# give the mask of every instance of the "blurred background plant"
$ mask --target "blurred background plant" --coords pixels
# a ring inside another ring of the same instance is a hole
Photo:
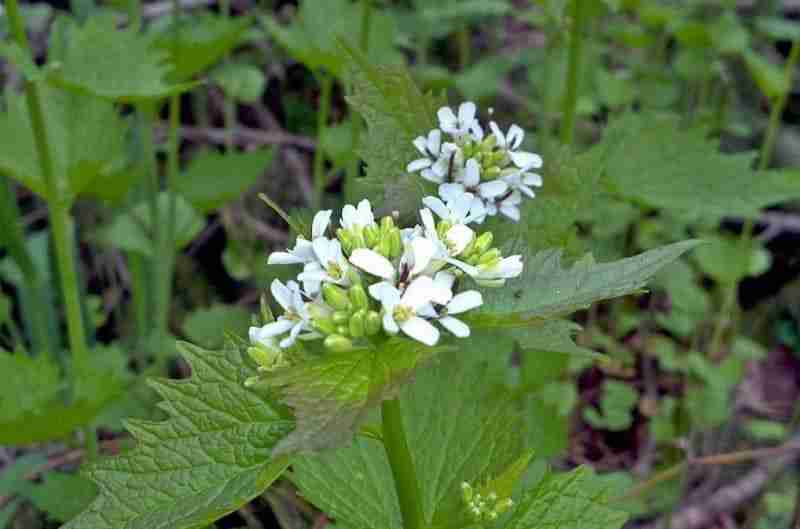
[[[301,222],[313,208],[339,206],[349,197],[396,198],[393,175],[365,176],[356,146],[365,135],[364,117],[352,110],[353,80],[342,47],[360,49],[373,65],[406,65],[420,87],[491,107],[498,121],[516,122],[531,132],[525,143],[545,158],[544,189],[513,229],[533,248],[567,247],[566,262],[590,250],[598,261],[612,260],[692,236],[708,242],[659,277],[656,288],[642,297],[612,301],[580,314],[580,346],[607,354],[606,362],[538,350],[521,335],[516,340],[476,335],[461,353],[468,361],[487,362],[490,383],[512,387],[543,460],[593,465],[637,526],[777,528],[799,523],[796,461],[800,455],[800,243],[800,139],[795,77],[800,51],[800,8],[796,3],[767,0],[299,0],[197,0],[22,3],[7,0],[0,9],[0,76],[4,87],[0,136],[0,369],[7,377],[0,394],[0,527],[48,527],[71,518],[97,494],[94,485],[75,474],[81,462],[127,449],[123,418],[159,419],[156,397],[143,381],[149,375],[187,376],[187,366],[177,355],[173,341],[182,337],[209,349],[219,347],[226,332],[243,337],[266,284],[289,271],[266,266],[265,255],[289,242],[289,227],[256,198],[263,191]],[[289,479],[219,523],[218,527],[324,527],[329,519],[293,492]]]

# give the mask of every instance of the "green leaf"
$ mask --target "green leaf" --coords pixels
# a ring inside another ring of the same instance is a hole
[[[297,422],[297,428],[276,446],[275,454],[294,452],[312,452],[348,443],[359,425],[364,421],[369,410],[386,399],[393,398],[402,386],[422,363],[449,348],[445,347],[428,347],[415,341],[399,338],[392,338],[383,344],[372,348],[366,347],[343,353],[330,353],[272,373],[265,381],[268,385],[279,388],[283,401],[293,409]]]
[[[503,525],[503,529],[584,529],[589,528],[620,529],[627,519],[627,514],[608,506],[608,492],[605,485],[601,485],[588,467],[580,467],[569,473],[548,475],[536,486],[525,494],[509,521]]]
[[[101,228],[96,234],[97,241],[110,247],[114,247],[148,256],[156,256],[159,250],[153,246],[151,209],[149,202],[140,202],[129,211],[121,213],[108,225]],[[170,203],[171,197],[175,198],[175,248],[180,249],[189,243],[205,226],[204,220],[184,198],[178,195],[171,195],[166,192],[161,192],[158,197],[159,220],[164,223],[170,210]]]
[[[5,529],[11,523],[22,500],[21,498],[13,498],[0,509],[0,529]]]
[[[779,66],[770,62],[754,51],[749,49],[744,52],[743,56],[748,70],[751,76],[762,93],[769,98],[774,100],[790,89],[782,68]]]
[[[738,17],[734,11],[725,11],[719,18],[711,28],[711,37],[715,45],[720,52],[724,54],[738,54],[746,52],[749,48],[750,44],[750,35],[747,28],[743,26]]]
[[[602,145],[608,154],[605,172],[609,189],[618,196],[646,207],[661,208],[675,212],[687,220],[701,219],[714,222],[725,216],[755,217],[762,207],[800,197],[800,176],[797,172],[783,171],[770,171],[756,172],[751,169],[754,153],[720,154],[717,141],[708,139],[707,130],[700,128],[680,130],[678,118],[673,116],[641,115],[628,114],[608,127]]]
[[[325,69],[338,77],[344,76],[347,60],[339,45],[339,38],[356,48],[360,48],[360,34],[361,6],[349,0],[303,0],[291,25],[287,27],[281,25],[269,17],[262,17],[261,22],[274,39],[296,60],[303,63],[311,70]],[[389,65],[402,63],[402,56],[394,46],[394,42],[396,30],[392,18],[384,11],[374,11],[371,16],[368,49],[369,60],[375,64]]]
[[[242,307],[233,305],[221,305],[217,304],[205,309],[199,309],[191,313],[183,323],[183,329],[188,338],[202,347],[213,349],[223,347],[225,333],[230,333],[235,336],[246,337],[251,321],[251,313]]]
[[[367,165],[366,178],[356,180],[350,191],[349,199],[368,198],[372,200],[375,207],[399,211],[403,215],[416,215],[422,197],[425,193],[421,178],[405,173],[405,167],[418,156],[412,141],[436,126],[436,111],[444,104],[442,99],[421,92],[405,68],[371,66],[359,52],[350,50],[353,57],[354,79],[353,93],[348,99],[349,103],[367,121],[367,132],[361,136],[359,154]]]
[[[455,79],[456,85],[459,90],[467,99],[475,100],[494,95],[496,92],[498,84],[502,82],[503,77],[511,70],[514,65],[514,60],[507,56],[499,55],[501,56],[493,56],[476,63],[458,74]]]
[[[176,28],[171,17],[164,17],[152,29],[155,46],[164,53],[172,69],[171,78],[184,83],[216,64],[241,42],[248,29],[253,24],[253,19],[248,17],[229,17],[207,12],[189,15],[182,14],[178,28]]]
[[[605,383],[600,405],[600,412],[592,408],[585,408],[584,417],[593,427],[614,431],[627,430],[632,424],[633,420],[632,411],[639,398],[639,393],[625,383],[611,380]]]
[[[41,84],[40,90],[46,133],[51,152],[53,171],[60,193],[72,201],[78,194],[100,185],[100,181],[113,178],[116,173],[126,168],[129,162],[125,146],[125,137],[129,129],[128,123],[120,116],[112,104],[86,95],[73,93]],[[47,198],[48,192],[41,169],[24,95],[6,91],[6,112],[0,114],[0,134],[4,139],[0,148],[0,172],[5,173],[41,196]]]
[[[266,78],[263,71],[259,68],[252,65],[241,63],[227,63],[211,71],[210,78],[220,86],[225,93],[234,99],[240,101],[247,103],[255,103],[261,98],[266,86]]]
[[[15,42],[0,42],[0,56],[17,68],[27,81],[34,82],[42,81],[46,76],[44,72],[37,66],[28,53],[24,50]]]
[[[99,97],[128,102],[146,99],[162,98],[187,89],[189,85],[170,84],[166,79],[171,70],[167,62],[167,54],[157,49],[152,36],[144,35],[134,28],[119,29],[113,16],[96,16],[88,19],[82,27],[72,24],[68,36],[50,61],[60,63],[60,67],[53,78],[57,83],[72,89],[87,92]]]
[[[103,459],[89,466],[85,474],[98,484],[100,495],[83,513],[65,525],[63,529],[190,529],[206,525],[236,509],[259,494],[277,478],[289,463],[285,458],[270,458],[271,449],[290,430],[292,423],[269,400],[244,387],[244,380],[256,372],[245,363],[241,352],[231,343],[222,351],[210,351],[182,343],[179,347],[192,369],[192,378],[185,380],[155,380],[150,383],[165,401],[160,405],[171,417],[164,422],[130,421],[127,427],[138,443],[133,450],[116,457]]]
[[[504,288],[484,290],[484,304],[478,316],[473,318],[476,325],[490,327],[513,327],[534,324],[541,320],[566,315],[589,306],[598,301],[623,296],[641,291],[651,277],[664,267],[698,244],[697,240],[690,240],[654,249],[636,256],[609,263],[596,264],[589,254],[569,268],[562,267],[562,252],[558,250],[548,250],[523,258],[525,265],[523,273],[518,279],[510,281]],[[514,252],[510,249],[503,253],[509,254]]]
[[[37,508],[47,513],[49,518],[62,522],[66,521],[77,515],[93,501],[97,494],[98,489],[92,482],[77,475],[58,472],[49,472],[44,475],[43,482],[30,487],[24,494]]]
[[[181,172],[175,184],[176,191],[189,201],[192,206],[202,213],[207,213],[221,207],[227,203],[237,199],[253,185],[269,166],[275,150],[268,148],[249,152],[239,152],[224,154],[215,151],[205,150],[195,155],[185,170]]]
[[[26,480],[26,476],[47,463],[47,459],[43,454],[30,453],[22,456],[16,459],[5,467],[0,475],[0,494],[5,495],[10,495],[19,493],[27,489],[31,485]]]
[[[462,19],[476,19],[495,16],[502,16],[508,14],[513,8],[511,4],[508,0],[461,0],[457,1],[443,1],[433,2],[423,8],[420,15],[430,23],[439,23]]]
[[[800,39],[800,24],[791,21],[787,19],[776,17],[763,16],[756,18],[756,27],[759,31],[776,40],[785,40],[794,41]]]
[[[725,284],[733,284],[747,276],[757,274],[764,271],[763,267],[759,266],[763,258],[759,258],[765,253],[758,241],[750,241],[744,244],[737,238],[718,236],[704,239],[710,243],[699,247],[693,255],[701,270],[716,281]]]

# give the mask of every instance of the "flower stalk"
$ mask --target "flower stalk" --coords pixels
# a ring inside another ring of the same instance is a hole
[[[326,129],[330,112],[333,86],[333,78],[329,75],[323,72],[319,72],[318,77],[320,84],[319,104],[317,128],[317,146],[313,163],[314,185],[314,197],[313,197],[315,209],[321,208],[327,178],[325,172],[324,163],[325,159],[322,144],[322,139]]]
[[[568,67],[566,85],[567,91],[565,95],[563,106],[563,115],[561,129],[561,143],[568,146],[573,145],[576,119],[579,80],[584,32],[586,2],[582,0],[572,0],[571,7],[572,24],[570,34],[570,44],[568,60]]]
[[[423,523],[421,511],[418,484],[414,463],[408,444],[402,418],[402,412],[399,399],[385,400],[381,406],[382,418],[382,432],[384,446],[390,465],[400,506],[404,529],[420,529]]]

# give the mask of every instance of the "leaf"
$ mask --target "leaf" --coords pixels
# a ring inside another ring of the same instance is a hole
[[[550,474],[524,495],[509,521],[503,525],[503,529],[584,529],[589,528],[620,529],[627,519],[627,513],[608,507],[608,493],[605,486],[600,484],[587,467],[580,467],[570,473],[560,474]]]
[[[436,126],[436,112],[444,103],[442,99],[421,92],[405,68],[373,66],[357,51],[351,50],[354,80],[353,94],[347,100],[352,106],[367,122],[367,132],[361,136],[359,154],[367,165],[365,178],[357,179],[351,189],[349,199],[368,198],[372,200],[374,207],[397,210],[403,215],[416,214],[424,191],[422,179],[404,172],[407,164],[418,156],[412,141]]]
[[[501,55],[499,56],[493,56],[476,63],[458,74],[455,79],[456,85],[461,93],[468,99],[475,100],[494,95],[497,89],[497,86],[508,73],[514,65],[514,59]]]
[[[600,414],[593,408],[585,408],[584,417],[593,427],[614,431],[621,431],[626,430],[631,426],[633,421],[632,411],[640,395],[626,383],[611,380],[605,383],[600,405]]]
[[[148,256],[156,256],[159,250],[152,239],[152,219],[150,206],[149,202],[140,202],[129,211],[121,213],[108,225],[102,227],[96,234],[96,238],[101,244]],[[159,222],[166,223],[166,217],[170,210],[170,200],[173,196],[175,200],[175,249],[182,248],[198,235],[205,225],[204,220],[184,198],[178,195],[171,195],[166,192],[161,192],[158,196],[157,206],[159,213]]]
[[[226,17],[222,15],[208,12],[189,15],[182,13],[177,29],[171,17],[164,17],[151,29],[155,46],[164,53],[171,67],[170,78],[180,82],[186,82],[216,64],[240,43],[254,19],[248,17]]]
[[[418,367],[425,361],[448,348],[444,347],[428,347],[417,342],[401,338],[392,338],[379,346],[359,348],[348,352],[327,354],[275,372],[264,382],[279,389],[283,401],[293,409],[297,422],[297,428],[276,446],[275,455],[292,452],[307,453],[346,444],[351,440],[354,432],[365,419],[370,409],[385,400],[393,397]]]
[[[710,243],[699,247],[693,255],[694,259],[705,273],[716,281],[725,284],[732,284],[737,282],[749,275],[754,275],[765,271],[759,267],[753,268],[759,264],[758,255],[763,255],[764,251],[759,241],[749,241],[745,245],[737,238],[718,236],[704,239]]]
[[[89,505],[96,496],[98,489],[92,482],[77,475],[58,472],[49,472],[44,475],[43,483],[31,486],[24,495],[32,501],[37,508],[47,513],[49,518],[62,522],[69,520],[78,514]]]
[[[47,459],[43,454],[30,453],[22,456],[14,460],[4,468],[2,474],[0,474],[0,494],[4,495],[10,495],[19,493],[27,489],[30,485],[26,478],[28,474],[47,463]]]
[[[755,217],[763,207],[800,196],[800,174],[790,171],[768,171],[756,172],[751,169],[753,153],[720,154],[717,141],[708,139],[706,130],[701,128],[680,130],[678,118],[673,116],[641,115],[628,114],[608,127],[602,145],[606,150],[607,162],[605,167],[606,181],[612,193],[646,207],[666,209],[680,214],[688,220],[701,219],[714,223],[725,216]]]
[[[80,194],[97,185],[99,181],[111,178],[129,164],[125,145],[125,137],[129,129],[128,123],[120,116],[112,104],[86,95],[72,93],[45,85],[39,85],[46,132],[58,193],[70,201]],[[0,148],[0,171],[15,179],[44,198],[48,198],[48,189],[41,168],[24,96],[6,90],[6,112],[0,114],[0,134],[4,139]]]
[[[800,24],[789,20],[777,17],[761,16],[756,18],[756,27],[759,31],[776,40],[785,40],[794,41],[800,39]]]
[[[46,77],[45,73],[41,70],[31,58],[29,54],[24,50],[15,42],[0,42],[0,56],[15,66],[28,82],[36,82],[41,81]]]
[[[773,100],[778,98],[790,89],[783,71],[779,66],[772,63],[751,49],[747,49],[743,54],[745,64],[751,76],[758,87],[764,95]]]
[[[223,347],[225,333],[230,333],[235,336],[246,336],[251,322],[251,312],[239,306],[217,304],[205,309],[197,309],[187,317],[183,324],[183,328],[188,338],[202,347],[211,349]]]
[[[274,154],[274,149],[268,148],[249,152],[236,152],[225,154],[209,150],[203,150],[194,156],[188,166],[178,177],[175,184],[176,191],[189,201],[193,207],[202,213],[207,213],[221,207],[227,203],[237,199],[253,185],[269,166]]]
[[[134,449],[120,456],[103,459],[89,466],[85,474],[99,486],[100,494],[90,507],[66,525],[63,529],[190,529],[206,525],[236,509],[260,493],[274,481],[287,466],[288,460],[270,457],[271,448],[290,430],[292,424],[273,403],[245,387],[244,380],[256,372],[244,362],[242,353],[231,343],[224,350],[214,352],[183,343],[179,347],[192,369],[192,378],[184,380],[152,380],[151,384],[164,400],[160,407],[171,416],[164,422],[130,421],[127,427],[138,444]]]
[[[162,98],[187,89],[189,85],[171,84],[166,79],[171,70],[167,62],[167,54],[157,49],[152,35],[144,35],[134,28],[119,29],[112,16],[97,16],[88,18],[82,27],[71,25],[68,36],[50,61],[59,62],[61,66],[52,78],[60,85],[112,100],[129,102],[140,100]]]
[[[513,8],[508,0],[458,0],[460,1],[442,2],[435,2],[430,5],[423,8],[421,14],[422,18],[426,19],[429,23],[439,23],[451,21],[454,19],[476,19],[495,16],[502,16],[508,14]]]
[[[337,77],[343,77],[347,61],[338,43],[340,38],[355,48],[360,48],[360,34],[361,6],[349,0],[303,0],[291,25],[287,27],[282,26],[269,17],[262,17],[261,21],[268,33],[296,60],[313,70],[325,69]],[[394,46],[394,42],[396,30],[392,18],[382,11],[372,12],[370,23],[369,40],[367,48],[369,60],[374,64],[390,65],[402,63],[402,56]]]
[[[21,498],[13,498],[0,509],[0,529],[5,529],[11,523],[22,500]]]
[[[211,71],[210,78],[220,86],[224,92],[234,99],[240,101],[247,103],[256,103],[261,97],[266,86],[266,78],[263,71],[257,67],[252,65],[241,63],[227,63]]]
[[[645,286],[648,280],[662,268],[699,243],[695,239],[666,246],[615,262],[598,264],[588,255],[569,268],[562,268],[562,254],[560,250],[546,250],[529,257],[522,257],[525,264],[523,274],[500,289],[489,289],[484,292],[484,304],[478,315],[472,318],[476,325],[490,327],[512,327],[533,324],[544,319],[567,315],[597,302],[638,292]]]

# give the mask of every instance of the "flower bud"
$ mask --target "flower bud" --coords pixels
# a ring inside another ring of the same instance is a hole
[[[321,318],[313,320],[313,325],[317,330],[323,334],[328,335],[336,333],[336,325],[331,318]]]
[[[361,230],[351,231],[352,243],[352,249],[362,248],[366,248],[367,246],[364,236]]]
[[[354,310],[367,309],[369,306],[369,299],[365,290],[362,285],[356,285],[350,288],[349,293],[350,300]]]
[[[332,308],[339,310],[348,310],[350,307],[350,303],[346,291],[340,287],[337,286],[330,283],[325,283],[322,287],[323,298]]]
[[[262,325],[275,321],[275,319],[268,302],[266,295],[262,295],[260,299],[260,309],[262,321],[261,324]]]
[[[484,149],[491,150],[497,145],[497,138],[493,135],[495,134],[490,134],[483,140],[481,145]]]
[[[365,335],[365,322],[367,311],[363,309],[358,311],[350,318],[349,323],[349,332],[352,337],[357,338],[361,337]]]
[[[334,312],[332,316],[332,320],[335,325],[343,325],[349,321],[350,315],[348,311],[343,310]]]
[[[346,352],[352,350],[353,346],[352,342],[347,338],[343,336],[334,334],[327,337],[324,341],[324,346],[329,350],[333,352]]]
[[[348,267],[345,276],[349,283],[353,285],[361,285],[362,281],[361,275],[355,267]]]
[[[275,363],[280,354],[279,352],[268,348],[262,345],[250,347],[247,350],[248,355],[258,364],[259,368],[271,368]]]
[[[386,216],[381,219],[380,228],[381,232],[381,236],[388,236],[395,228],[395,224],[393,218],[390,216]]]
[[[440,239],[445,239],[448,231],[453,227],[453,223],[446,220],[444,220],[439,222],[436,228],[437,233]]]
[[[390,235],[389,239],[390,243],[390,251],[389,258],[396,258],[403,254],[403,247],[401,235],[399,230],[395,229]]]
[[[368,247],[372,247],[379,242],[381,235],[381,230],[377,224],[370,224],[364,228],[363,233],[365,242]]]
[[[378,253],[383,256],[387,258],[391,258],[392,251],[391,236],[384,236],[379,243],[374,249]]]
[[[382,325],[382,321],[379,313],[375,311],[370,311],[366,313],[365,322],[365,332],[367,336],[372,336],[380,332]]]
[[[493,236],[492,232],[485,232],[475,239],[474,252],[480,255],[484,254],[491,246],[493,241]]]
[[[499,249],[495,248],[492,248],[481,255],[478,264],[483,266],[490,267],[501,259],[502,255]]]
[[[482,178],[483,176],[485,180],[492,180],[496,179],[501,175],[501,171],[499,167],[494,165],[490,165],[482,174]]]
[[[341,244],[343,252],[347,254],[351,252],[354,249],[353,244],[353,239],[350,233],[346,230],[341,228],[336,231],[337,237]]]
[[[504,151],[497,151],[492,155],[492,159],[493,165],[500,166],[505,166],[509,164],[511,160],[507,153]]]
[[[329,317],[331,312],[329,308],[319,303],[314,302],[307,304],[307,309],[310,315],[312,320],[320,319],[324,319]]]
[[[336,334],[338,334],[344,336],[348,334],[349,333],[349,329],[348,325],[341,325],[336,328]]]

